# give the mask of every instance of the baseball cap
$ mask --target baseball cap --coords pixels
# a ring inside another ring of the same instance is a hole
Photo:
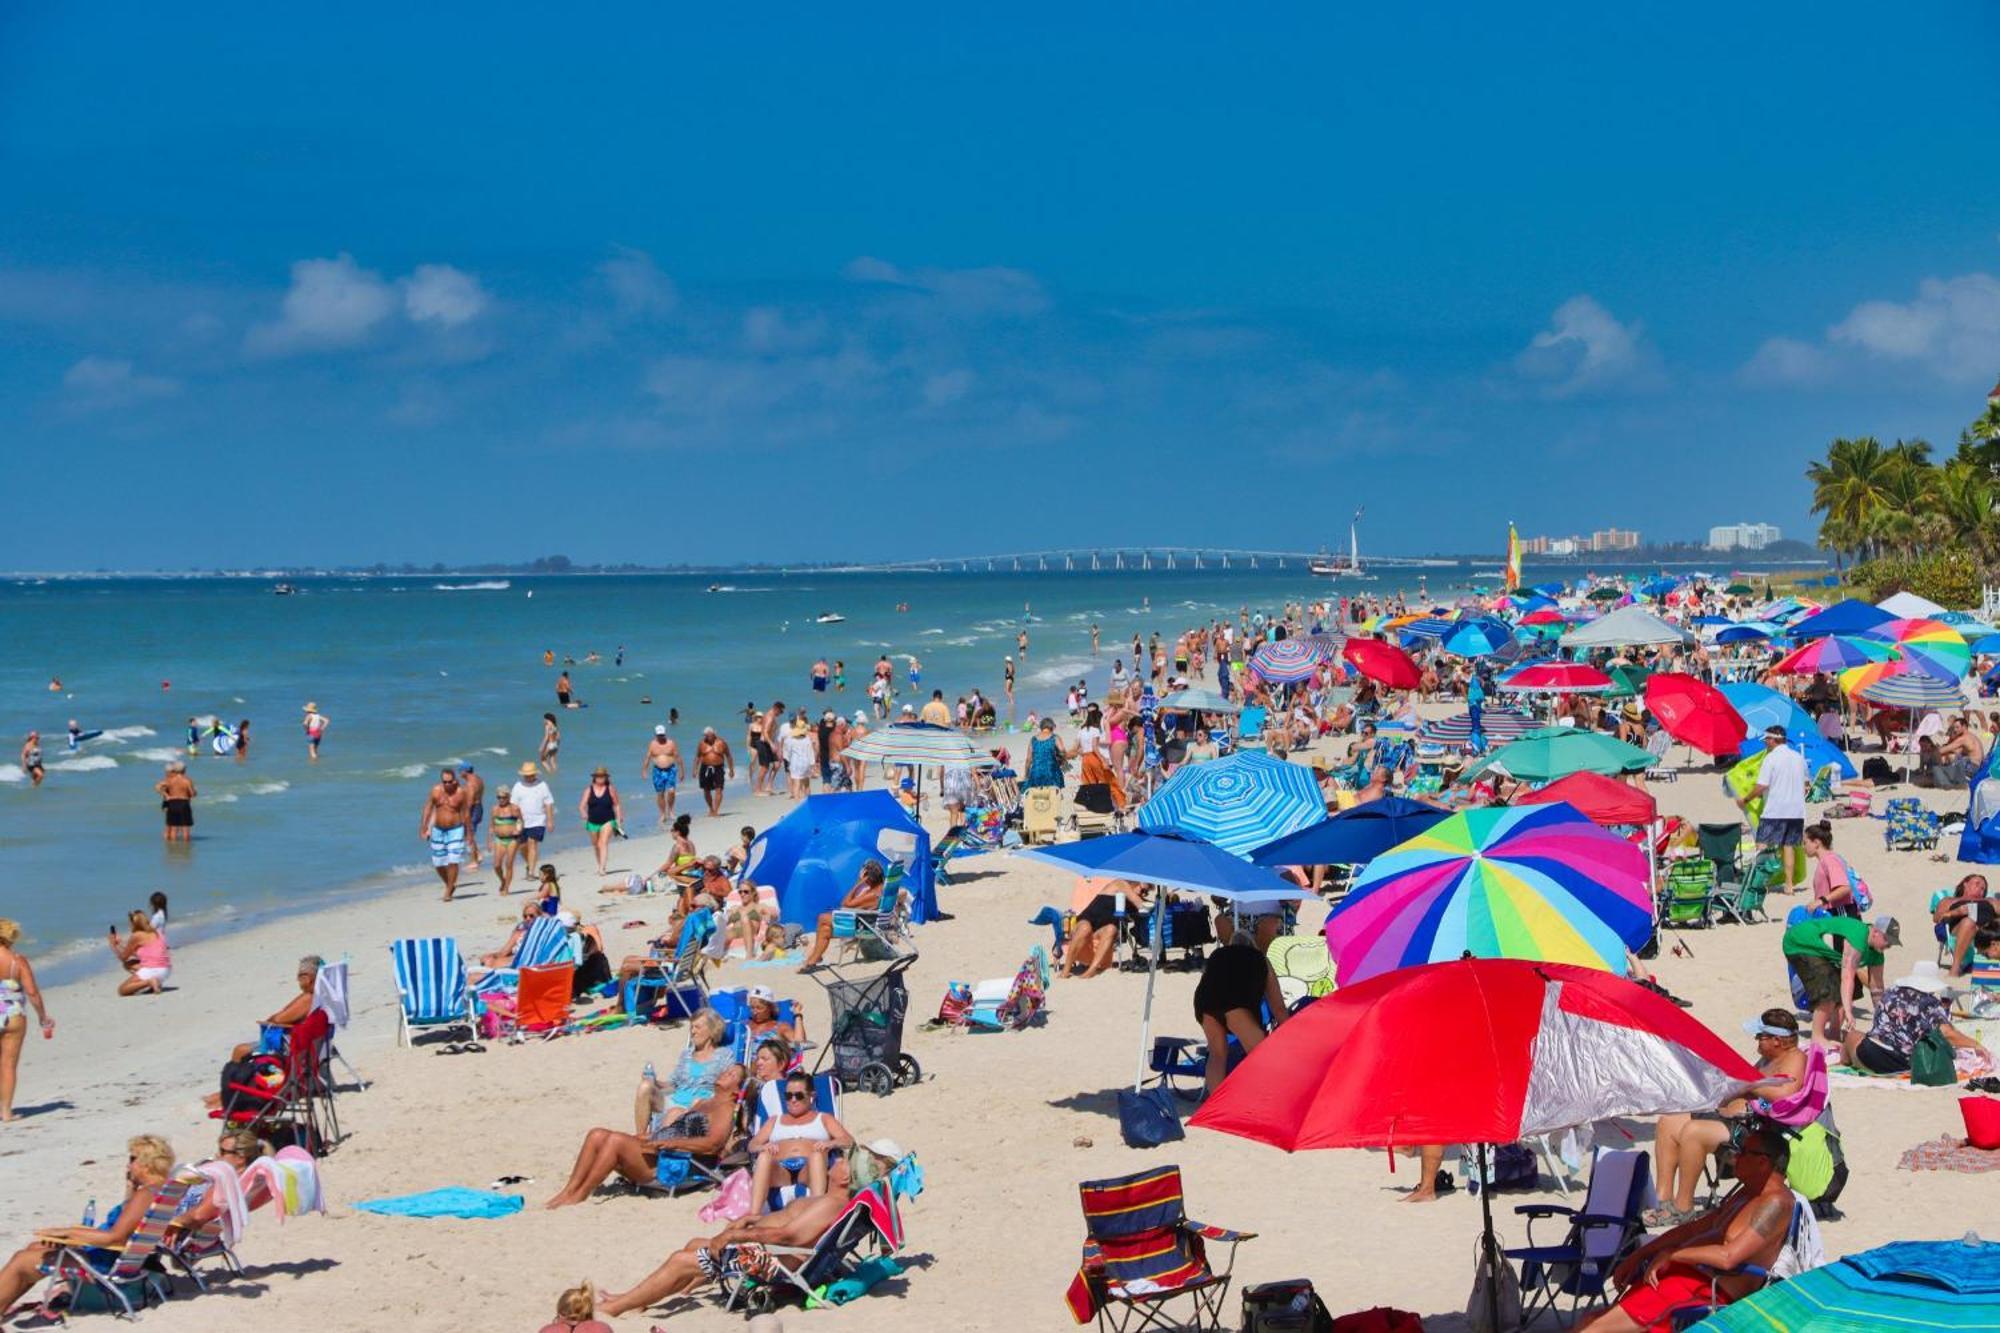
[[[1874,918],[1871,925],[1883,935],[1886,947],[1901,946],[1900,923],[1892,916],[1883,915]]]
[[[747,988],[747,999],[775,1003],[776,999],[774,990],[767,986],[758,985]]]
[[[663,737],[668,735],[668,730],[664,724],[656,724],[653,735]]]

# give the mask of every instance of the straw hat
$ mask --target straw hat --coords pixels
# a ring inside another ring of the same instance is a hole
[[[309,713],[318,711],[316,702],[308,701],[304,706],[303,711]]]
[[[529,761],[521,764],[518,770],[519,776],[532,781],[538,777],[538,769],[536,763]]]
[[[601,777],[608,780],[610,776],[609,769],[602,765],[599,765],[592,770],[591,776],[593,779]]]
[[[789,731],[794,737],[803,737],[809,734],[810,728],[804,720],[794,720]]]

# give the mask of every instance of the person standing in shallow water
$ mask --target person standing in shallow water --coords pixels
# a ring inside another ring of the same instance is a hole
[[[166,842],[186,844],[190,841],[193,822],[192,800],[198,795],[195,786],[187,775],[185,762],[177,760],[167,764],[163,779],[154,786],[159,795],[164,815],[164,838]]]

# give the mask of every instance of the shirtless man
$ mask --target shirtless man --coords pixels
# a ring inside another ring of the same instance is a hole
[[[814,692],[824,693],[827,689],[830,675],[828,663],[822,656],[813,663],[810,674],[810,683]]]
[[[550,1210],[583,1202],[592,1192],[616,1173],[635,1185],[650,1185],[655,1179],[659,1153],[665,1152],[712,1158],[720,1155],[727,1145],[735,1119],[736,1105],[747,1075],[744,1066],[735,1063],[718,1074],[710,1097],[672,1115],[659,1138],[645,1138],[600,1126],[587,1132],[565,1187],[546,1201],[544,1206]]]
[[[1579,1333],[1635,1333],[1667,1325],[1674,1309],[1708,1303],[1712,1280],[1725,1303],[1763,1284],[1762,1280],[1736,1272],[1748,1264],[1768,1269],[1785,1249],[1796,1199],[1783,1176],[1790,1151],[1783,1135],[1774,1129],[1757,1128],[1746,1133],[1735,1162],[1740,1187],[1714,1211],[1671,1230],[1645,1244],[1617,1266],[1612,1277],[1623,1293],[1617,1303],[1580,1328]]]
[[[847,1158],[830,1164],[827,1193],[803,1197],[777,1212],[748,1217],[729,1224],[710,1238],[695,1238],[635,1286],[623,1293],[602,1292],[598,1312],[613,1317],[654,1305],[710,1281],[726,1247],[734,1245],[778,1246],[812,1248],[845,1211],[853,1196],[854,1186]]]
[[[472,764],[467,763],[459,765],[460,783],[466,794],[467,802],[467,837],[468,851],[466,864],[473,869],[480,868],[479,843],[479,827],[485,816],[485,784],[483,778],[477,775]]]
[[[572,696],[572,685],[569,673],[565,670],[560,673],[555,687],[559,705],[566,709],[574,707]]]
[[[197,794],[195,786],[187,774],[185,762],[177,760],[168,764],[162,780],[154,785],[161,799],[165,818],[164,838],[168,842],[189,843],[193,821],[192,802]]]
[[[1962,716],[1951,720],[1946,741],[1938,747],[1936,764],[1931,775],[1935,785],[1941,788],[1959,787],[1969,782],[1984,760],[1984,749],[1978,734],[1969,727]]]
[[[460,865],[465,861],[467,838],[466,824],[470,805],[469,792],[459,783],[456,771],[447,766],[440,771],[439,780],[429,792],[420,821],[420,835],[429,845],[431,862],[444,887],[443,901],[450,902],[454,896]]]
[[[681,759],[677,743],[669,737],[666,726],[662,724],[655,727],[646,752],[643,766],[645,774],[650,777],[659,813],[659,823],[663,826],[670,823],[674,814]]]
[[[699,784],[711,818],[720,816],[725,781],[735,777],[733,754],[726,741],[720,737],[713,727],[706,727],[697,745],[696,761]]]

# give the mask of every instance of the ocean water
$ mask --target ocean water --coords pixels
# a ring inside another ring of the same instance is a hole
[[[36,958],[57,961],[98,947],[104,928],[163,889],[184,931],[210,929],[339,893],[434,884],[417,830],[422,802],[440,764],[469,759],[492,785],[536,754],[543,711],[558,711],[564,736],[555,792],[567,816],[592,765],[606,763],[629,801],[651,814],[640,762],[653,725],[678,708],[677,739],[688,757],[704,724],[715,725],[743,759],[741,712],[747,702],[821,705],[807,682],[814,657],[845,660],[848,690],[825,698],[848,713],[867,706],[865,689],[878,653],[895,654],[900,697],[909,652],[923,660],[922,698],[935,686],[953,700],[977,684],[999,702],[1003,659],[1026,620],[1032,648],[1017,677],[1017,713],[1049,708],[1081,676],[1101,694],[1114,658],[1129,655],[1130,638],[1324,594],[1335,585],[1297,570],[1096,573],[942,573],[516,578],[304,579],[284,598],[258,579],[69,579],[0,581],[0,914],[21,920]],[[186,758],[199,791],[192,849],[164,847],[155,784],[172,758]],[[186,753],[188,717],[251,721],[248,759]],[[38,790],[23,781],[16,750],[29,728],[41,731],[48,779]],[[333,720],[318,764],[308,763],[300,720],[309,699]],[[566,654],[582,710],[557,710],[553,682]],[[64,733],[69,718],[105,735],[70,754]],[[558,824],[557,846],[581,838],[575,818]],[[1103,653],[1090,657],[1091,622],[1101,625]],[[824,611],[846,616],[842,624],[815,624]],[[1394,590],[1394,580],[1348,587]]]

